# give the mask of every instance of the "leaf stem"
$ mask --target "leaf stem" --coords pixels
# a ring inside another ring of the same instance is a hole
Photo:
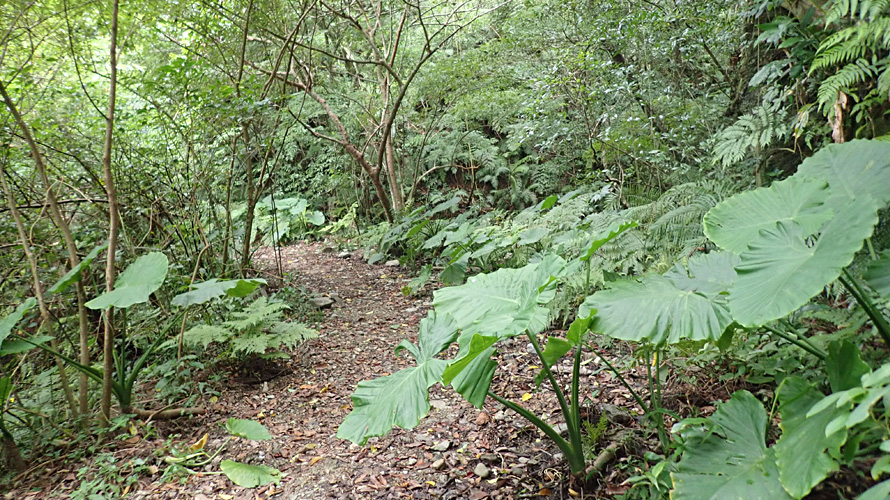
[[[518,404],[501,397],[489,390],[488,395],[506,407],[514,411],[526,419],[550,438],[565,455],[569,463],[572,473],[577,476],[583,474],[585,466],[582,452],[578,451],[567,441],[551,426],[536,415]]]
[[[561,409],[565,419],[569,434],[573,441],[574,436],[580,436],[580,422],[576,421],[572,418],[572,411],[567,402],[563,391],[559,385],[552,371],[545,360],[541,347],[534,334],[526,329],[526,334],[534,348],[542,364],[543,369],[555,392]]]
[[[850,274],[848,270],[845,268],[842,276],[838,278],[844,286],[864,309],[878,331],[886,345],[890,348],[890,325],[887,320],[874,304],[868,294]]]
[[[781,338],[797,346],[815,356],[823,362],[827,356],[825,352],[791,333],[783,331],[764,324],[763,328]]]

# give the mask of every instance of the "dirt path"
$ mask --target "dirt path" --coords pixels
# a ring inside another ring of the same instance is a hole
[[[493,406],[478,411],[452,391],[433,388],[431,415],[412,431],[396,430],[384,438],[374,438],[363,448],[336,438],[336,428],[352,408],[349,396],[359,381],[389,374],[409,364],[393,354],[393,348],[406,337],[415,340],[419,321],[431,307],[430,290],[418,297],[404,297],[400,290],[411,277],[402,267],[371,266],[356,258],[341,258],[333,253],[324,253],[322,244],[303,244],[282,249],[284,272],[291,273],[294,283],[335,299],[333,307],[326,311],[319,338],[306,350],[306,369],[269,383],[269,392],[276,397],[265,402],[266,423],[281,440],[278,451],[286,461],[277,463],[288,476],[280,485],[283,499],[351,498],[435,498],[450,499],[515,498],[523,494],[547,493],[548,489],[540,484],[546,467],[556,463],[548,453],[549,445],[540,443],[537,431],[527,429],[525,423]],[[519,399],[530,387],[533,370],[527,381],[512,388],[508,395]],[[549,480],[558,481],[562,472],[561,465],[549,471]],[[515,342],[517,348],[524,349],[524,343]]]
[[[566,468],[553,445],[525,421],[489,399],[482,411],[471,406],[450,389],[435,386],[431,392],[432,412],[414,431],[396,430],[361,447],[336,438],[336,429],[352,407],[350,396],[359,381],[392,373],[409,364],[392,350],[405,337],[415,340],[418,324],[431,306],[431,283],[418,297],[404,297],[400,290],[411,277],[403,267],[370,266],[355,256],[347,258],[323,251],[322,243],[304,243],[281,249],[284,275],[292,286],[303,286],[314,294],[335,299],[319,325],[319,338],[303,343],[280,376],[262,383],[246,384],[233,377],[205,417],[158,423],[156,435],[130,439],[113,453],[121,464],[138,457],[161,466],[154,476],[143,475],[128,490],[134,499],[193,498],[197,500],[314,499],[462,499],[569,498]],[[500,343],[499,368],[491,389],[518,402],[555,424],[561,421],[552,390],[534,391],[535,357],[528,354],[525,338],[516,338]],[[210,433],[207,450],[216,450],[225,438],[224,423],[230,417],[254,419],[266,425],[274,439],[257,442],[236,440],[200,474],[175,482],[160,480],[165,465],[158,460],[169,451],[170,442],[184,447]],[[279,468],[284,476],[280,484],[247,491],[217,473],[222,458]],[[624,390],[591,360],[582,377],[582,400],[606,398],[620,407],[631,401]],[[66,464],[68,469],[45,470],[47,486],[40,491],[22,492],[21,498],[46,498],[48,489],[66,497],[81,481],[75,474],[80,464]],[[583,498],[602,498],[603,492],[621,492],[613,473],[593,492],[576,491]],[[272,249],[261,250],[257,258],[268,266],[274,266]]]

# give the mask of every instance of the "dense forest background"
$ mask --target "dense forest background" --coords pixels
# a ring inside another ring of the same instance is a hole
[[[550,307],[555,324],[568,326],[586,295],[619,279],[669,271],[678,262],[725,247],[701,224],[705,213],[737,193],[766,188],[794,175],[802,162],[832,144],[890,138],[890,1],[511,0],[249,0],[180,2],[48,1],[7,0],[0,5],[0,179],[4,197],[0,215],[0,382],[4,467],[10,476],[27,469],[27,461],[64,441],[127,427],[116,415],[149,412],[132,404],[144,380],[157,385],[161,403],[192,410],[209,396],[188,371],[223,360],[233,366],[295,346],[316,334],[300,323],[313,315],[303,291],[286,287],[279,256],[278,273],[258,272],[256,250],[319,239],[339,251],[361,248],[370,264],[396,259],[416,276],[404,293],[418,294],[429,280],[460,286],[467,276],[539,262],[542,252],[554,251],[567,260],[584,253],[592,235],[628,220],[637,224],[593,257],[594,269],[567,275]],[[818,368],[833,341],[853,342],[858,362],[876,368],[887,358],[880,334],[886,306],[880,285],[849,292],[853,279],[837,284],[832,276],[812,303],[791,315],[773,344],[757,343],[767,326],[735,336],[733,353],[708,377],[717,384],[742,378],[774,389],[792,374],[826,389],[827,379]],[[877,215],[851,268],[862,271],[886,247],[887,231]],[[715,365],[716,353],[686,343],[667,354],[676,369]],[[644,486],[653,499],[667,494],[671,467],[662,467]],[[861,437],[863,456],[889,449],[874,428]],[[633,352],[651,366],[664,355],[665,341],[649,338],[657,348]],[[262,284],[278,298],[243,300]],[[813,346],[805,339],[816,332],[838,334]],[[858,308],[864,294],[875,298],[871,307]],[[879,175],[870,187],[890,192]],[[879,429],[887,414],[872,411]]]

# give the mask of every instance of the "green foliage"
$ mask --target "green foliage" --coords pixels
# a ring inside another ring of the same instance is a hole
[[[778,110],[760,106],[751,113],[740,117],[731,125],[718,134],[714,148],[714,161],[725,167],[731,166],[752,155],[758,157],[772,145],[787,138],[789,131],[789,127],[783,114]]]
[[[290,197],[278,198],[273,195],[269,195],[258,202],[255,211],[255,230],[262,235],[262,242],[267,245],[278,245],[313,235],[325,222],[325,217],[323,213],[317,210],[310,210],[308,201],[300,197]]]
[[[552,320],[546,306],[555,297],[558,277],[565,274],[567,267],[579,267],[585,262],[578,259],[571,264],[554,254],[545,254],[536,261],[521,268],[500,270],[471,277],[465,285],[437,290],[434,294],[434,312],[421,322],[417,346],[405,340],[395,350],[408,350],[418,365],[378,379],[361,382],[352,397],[354,408],[340,426],[337,436],[363,445],[369,437],[386,434],[395,426],[409,429],[415,427],[429,410],[428,391],[435,383],[450,385],[468,401],[478,407],[490,396],[527,419],[549,437],[566,456],[573,474],[579,476],[585,472],[584,441],[582,437],[578,390],[581,349],[591,320],[587,317],[576,319],[570,327],[565,339],[550,337],[545,350],[539,345],[536,334],[546,329]],[[542,371],[556,393],[568,428],[568,439],[563,438],[552,426],[522,407],[491,392],[490,387],[498,363],[493,358],[498,341],[524,334],[529,339],[542,363]],[[571,350],[575,352],[571,391],[567,396],[552,374],[550,367]],[[587,245],[591,251],[583,256],[588,264],[596,250],[632,226],[626,224],[614,227]],[[454,358],[448,361],[434,358],[457,340],[459,348]]]
[[[405,349],[414,359],[417,366],[404,369],[391,375],[368,381],[360,382],[352,398],[354,409],[343,421],[337,431],[337,437],[364,445],[369,437],[385,435],[395,426],[409,429],[415,427],[430,409],[428,389],[440,381],[448,362],[435,357],[447,348],[457,337],[457,330],[452,317],[444,313],[431,312],[421,321],[417,346],[406,340],[397,346],[396,353]]]
[[[836,69],[835,73],[829,76],[820,83],[818,94],[818,103],[826,114],[833,113],[830,108],[839,98],[840,93],[868,92],[885,96],[890,89],[890,73],[888,67],[887,49],[890,48],[890,4],[884,1],[867,1],[833,0],[825,18],[826,23],[838,25],[840,29],[826,38],[820,45],[809,72],[830,69]]]
[[[167,274],[168,268],[168,258],[161,252],[152,252],[138,258],[123,272],[117,278],[113,289],[86,303],[87,307],[93,309],[126,308],[136,304],[147,302],[151,294],[158,290],[162,285]]]
[[[755,326],[783,317],[796,310],[838,277],[843,269],[849,265],[878,221],[878,210],[890,201],[883,187],[890,179],[890,146],[880,142],[855,141],[844,145],[830,146],[805,161],[795,176],[772,186],[741,194],[727,200],[710,211],[704,221],[705,231],[720,247],[739,254],[739,261],[735,268],[739,275],[729,289],[729,303],[732,316],[739,324]]]
[[[293,348],[306,340],[317,337],[318,333],[300,323],[283,320],[284,311],[290,307],[282,302],[271,301],[265,297],[260,297],[240,311],[231,312],[231,318],[219,325],[207,324],[196,325],[184,333],[183,340],[187,345],[206,348],[215,343],[223,347],[223,356],[243,357],[248,355],[275,356],[283,348]]]
[[[230,460],[223,460],[220,464],[221,471],[234,483],[239,486],[246,488],[254,488],[272,483],[279,484],[281,477],[281,472],[277,469],[262,465],[254,465],[246,464]]]
[[[184,450],[174,450],[173,454],[165,457],[163,461],[169,465],[167,473],[172,469],[173,473],[184,471],[190,474],[197,474],[196,470],[211,464],[215,458],[223,452],[230,441],[234,438],[242,438],[252,440],[268,440],[272,438],[267,428],[258,422],[252,420],[229,418],[225,426],[229,436],[214,453],[208,454],[205,448],[208,436],[204,437]],[[268,466],[248,464],[224,459],[220,464],[221,472],[237,485],[246,488],[254,488],[272,483],[278,484],[282,476],[279,470]]]
[[[658,345],[677,343],[683,341],[717,341],[732,324],[725,292],[737,276],[733,266],[738,260],[729,252],[697,256],[690,259],[687,267],[678,264],[666,274],[644,276],[640,280],[620,281],[610,284],[608,289],[596,293],[587,298],[580,307],[578,315],[583,318],[591,311],[598,311],[591,330],[615,338]]]
[[[225,295],[231,297],[244,297],[251,294],[259,285],[267,282],[263,279],[232,280],[220,281],[215,278],[201,283],[193,283],[188,287],[195,289],[190,291],[182,293],[174,297],[171,301],[172,306],[187,307],[191,305],[203,304],[215,298]]]
[[[746,391],[738,391],[709,418],[688,420],[680,424],[678,432],[683,444],[683,453],[676,472],[671,474],[674,486],[670,497],[679,500],[703,500],[715,498],[753,498],[788,499],[792,497],[783,489],[776,464],[775,451],[766,447],[765,440],[768,421],[766,411],[753,395]]]

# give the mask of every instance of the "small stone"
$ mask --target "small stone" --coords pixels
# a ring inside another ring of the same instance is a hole
[[[405,463],[406,463],[406,466],[414,466],[418,461],[417,459],[412,457],[413,458],[409,458]]]
[[[321,251],[321,253],[326,254],[334,253],[336,250],[335,248],[331,247],[324,247]]]
[[[309,300],[309,303],[316,308],[321,309],[325,309],[329,308],[334,304],[334,300],[329,297],[316,297]]]
[[[451,444],[449,440],[444,440],[436,443],[431,447],[431,450],[434,451],[444,452],[444,451],[448,450]]]
[[[444,458],[435,461],[431,464],[432,468],[436,470],[440,470],[444,468],[445,466],[445,460]]]
[[[558,423],[554,428],[555,431],[561,435],[566,435],[568,432],[568,427],[566,423]]]
[[[525,475],[525,471],[520,467],[518,465],[510,469],[510,474],[516,476],[523,476]]]
[[[564,456],[563,453],[558,453],[560,452],[553,454],[553,459],[557,461],[559,461],[563,460]]]
[[[475,421],[476,426],[481,426],[486,424],[491,420],[490,417],[487,412],[481,411],[483,412],[480,412]]]
[[[348,259],[352,257],[352,253],[348,252],[349,251],[345,251],[338,254],[337,253],[337,257],[341,259]]]
[[[490,473],[489,469],[483,462],[479,462],[474,469],[474,474],[483,479],[488,477]]]
[[[384,264],[384,266],[389,267],[397,267],[399,266],[399,262],[397,259],[393,259],[393,260],[386,261]]]
[[[480,459],[486,462],[496,462],[500,460],[500,458],[498,455],[491,453],[485,453],[480,456]]]

